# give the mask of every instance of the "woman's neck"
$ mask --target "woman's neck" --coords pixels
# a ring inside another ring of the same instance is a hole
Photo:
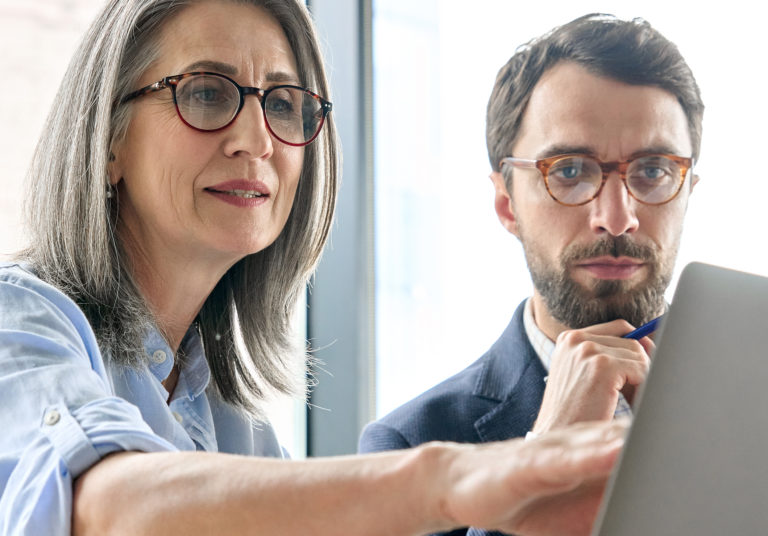
[[[220,279],[234,263],[206,259],[185,257],[180,253],[169,252],[167,248],[162,248],[162,254],[153,254],[151,248],[146,245],[139,246],[126,235],[124,243],[131,259],[133,276],[157,323],[158,328],[167,341],[173,352],[176,353],[184,336],[199,313],[204,303]]]

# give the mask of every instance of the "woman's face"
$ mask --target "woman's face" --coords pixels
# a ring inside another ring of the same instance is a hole
[[[214,132],[200,132],[185,125],[177,115],[170,89],[163,89],[131,101],[132,115],[125,137],[114,148],[115,159],[110,166],[110,178],[119,190],[119,230],[123,239],[151,263],[158,262],[158,255],[187,263],[206,262],[230,266],[245,255],[262,250],[277,238],[288,218],[301,172],[304,148],[289,146],[272,137],[266,127],[259,100],[255,95],[246,96],[243,109],[229,128]],[[159,58],[140,79],[138,89],[168,76],[194,71],[211,71],[227,75],[241,85],[266,89],[279,84],[300,84],[294,55],[280,26],[267,12],[259,8],[223,0],[213,0],[192,4],[168,22],[162,31]]]

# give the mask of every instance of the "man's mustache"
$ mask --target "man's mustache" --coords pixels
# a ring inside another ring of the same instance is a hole
[[[638,243],[627,235],[621,235],[617,237],[608,236],[588,245],[579,245],[575,244],[567,247],[562,257],[565,265],[591,258],[603,256],[622,257],[632,257],[643,261],[654,262],[657,260],[657,251],[654,246]]]

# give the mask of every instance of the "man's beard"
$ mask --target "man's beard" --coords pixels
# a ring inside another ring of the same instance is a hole
[[[520,235],[532,280],[552,317],[571,329],[577,329],[621,318],[636,326],[640,326],[659,314],[664,306],[664,293],[671,280],[674,260],[677,252],[677,242],[666,258],[661,258],[657,246],[639,244],[625,234],[618,237],[608,236],[588,246],[574,244],[567,247],[559,258],[557,266],[549,266],[529,240],[524,239],[523,229],[519,229]],[[623,280],[598,280],[590,290],[571,279],[568,272],[578,261],[600,256],[629,257],[643,261],[648,271],[647,279],[636,284]]]

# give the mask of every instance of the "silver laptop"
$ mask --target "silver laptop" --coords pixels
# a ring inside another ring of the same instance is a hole
[[[607,489],[593,532],[594,536],[768,535],[768,278],[699,263],[686,266],[679,280],[669,312],[657,338],[657,348],[624,449]]]

